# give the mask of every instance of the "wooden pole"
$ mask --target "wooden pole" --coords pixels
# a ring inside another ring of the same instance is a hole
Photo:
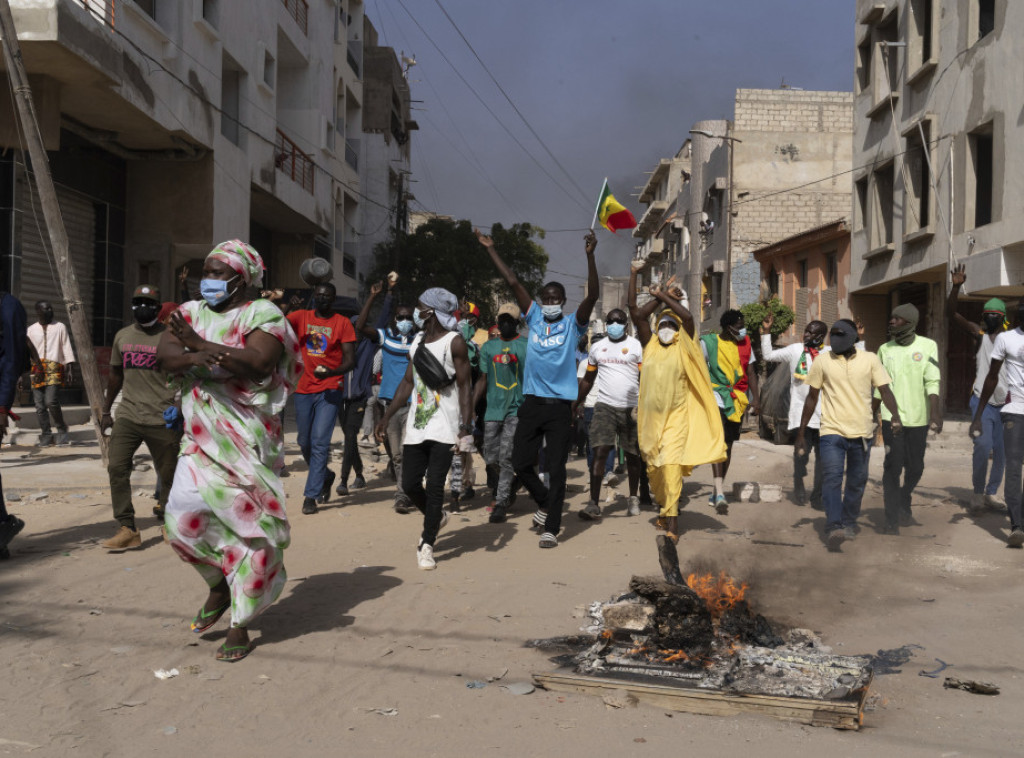
[[[70,257],[68,240],[51,175],[48,159],[41,137],[33,100],[8,0],[0,0],[0,24],[5,60],[18,107],[18,113],[43,211],[64,302],[68,311],[71,331],[74,338],[79,362],[104,465],[107,463],[107,442],[100,425],[103,403],[103,388],[96,361],[91,334],[83,307],[77,279]]]

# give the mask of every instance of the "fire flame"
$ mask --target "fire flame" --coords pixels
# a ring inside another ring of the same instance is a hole
[[[687,576],[686,583],[706,604],[713,618],[718,618],[727,610],[731,608],[744,598],[748,585],[744,582],[738,583],[723,571],[717,578],[711,573],[700,575],[693,573]]]

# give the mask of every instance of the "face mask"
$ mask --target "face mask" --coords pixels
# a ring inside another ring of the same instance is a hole
[[[500,337],[507,339],[511,339],[515,337],[518,331],[516,323],[510,323],[506,322],[499,325]]]
[[[549,320],[556,320],[562,316],[562,306],[560,303],[555,305],[542,305],[541,308],[544,317]]]
[[[747,335],[747,330],[745,327],[740,329],[736,332],[737,336],[737,339],[740,340],[744,339]]]
[[[217,306],[227,298],[229,294],[228,289],[228,284],[238,276],[235,276],[228,280],[211,279],[207,278],[202,279],[200,285],[200,294],[210,306]]]
[[[890,326],[888,330],[890,337],[900,345],[908,345],[912,343],[915,337],[914,324],[906,323],[900,327],[894,327]]]
[[[413,328],[413,324],[412,320],[406,319],[396,321],[396,328],[401,334],[406,335],[410,333]]]
[[[133,315],[137,323],[143,327],[149,327],[156,323],[159,308],[154,304],[141,304],[132,306]]]
[[[1003,314],[997,313],[986,313],[982,316],[984,331],[990,334],[997,332],[1003,327],[1005,318]]]
[[[658,337],[660,342],[665,345],[669,345],[677,338],[678,331],[670,327],[663,327],[658,330]]]
[[[625,325],[620,323],[609,323],[607,326],[607,335],[613,340],[621,339],[625,333]]]
[[[425,324],[425,320],[421,316],[421,312],[419,308],[414,308],[413,315],[413,320],[419,329],[423,329]]]

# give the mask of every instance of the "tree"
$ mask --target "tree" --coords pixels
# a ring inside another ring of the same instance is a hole
[[[459,299],[472,301],[481,308],[481,325],[493,323],[497,307],[503,301],[514,301],[514,297],[477,240],[470,222],[434,218],[417,228],[414,234],[399,233],[396,237],[375,247],[376,263],[367,280],[371,282],[383,280],[391,270],[399,274],[396,296],[396,302],[414,304],[421,293],[431,287],[442,287],[454,293]],[[500,224],[493,225],[490,232],[498,252],[530,293],[537,292],[542,284],[548,258],[544,249],[534,238],[544,239],[543,230],[528,223],[517,223],[506,229]]]

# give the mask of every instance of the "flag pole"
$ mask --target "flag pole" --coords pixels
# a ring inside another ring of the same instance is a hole
[[[605,178],[604,181],[595,210],[594,216],[592,222],[590,226],[590,231],[593,232],[595,226],[597,221],[598,215],[600,208],[601,201],[605,194],[605,190],[607,187],[607,178]]]

